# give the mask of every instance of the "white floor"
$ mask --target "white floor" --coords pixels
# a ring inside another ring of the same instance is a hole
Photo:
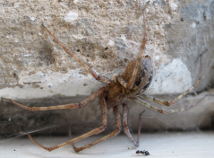
[[[8,141],[0,140],[0,157],[9,158],[48,158],[56,158],[58,157],[63,158],[67,157],[71,158],[88,157],[124,157],[140,157],[145,156],[135,154],[137,150],[147,150],[150,154],[147,158],[160,158],[164,157],[173,158],[173,157],[180,158],[202,158],[200,157],[213,158],[214,156],[214,132],[169,132],[165,133],[141,134],[140,145],[136,150],[132,144],[125,135],[120,135],[114,138],[108,140],[83,151],[79,153],[75,153],[70,145],[56,150],[51,152],[45,151],[40,148],[34,144],[27,138],[21,138],[13,139]],[[70,139],[67,137],[36,137],[35,139],[40,143],[46,146],[53,146],[68,140]],[[96,136],[80,142],[75,145],[80,146],[89,143],[95,139],[101,136]]]

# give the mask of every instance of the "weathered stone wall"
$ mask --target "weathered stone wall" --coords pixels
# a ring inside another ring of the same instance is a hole
[[[43,22],[57,37],[61,42],[79,58],[99,74],[109,77],[122,73],[129,61],[137,57],[143,36],[143,19],[142,10],[147,1],[115,1],[95,0],[85,1],[81,0],[35,1],[8,1],[0,1],[0,89],[0,97],[7,97],[29,105],[35,104],[45,106],[79,101],[105,85],[98,82],[89,74],[71,57],[66,54],[63,50],[41,26]],[[144,54],[151,56],[155,70],[154,79],[146,94],[172,94],[184,92],[197,81],[199,73],[199,66],[198,57],[203,50],[209,49],[203,56],[202,80],[196,91],[201,92],[208,88],[212,88],[214,75],[213,71],[214,61],[214,0],[151,0],[146,10],[147,30],[147,42]],[[38,129],[57,124],[71,124],[72,129],[76,128],[81,129],[86,126],[96,127],[100,123],[101,113],[97,101],[80,110],[74,110],[43,112],[30,112],[8,103],[0,104],[0,110],[1,128],[4,133],[22,130]],[[185,129],[212,126],[213,106],[213,97],[205,97],[200,106],[189,111],[177,114],[161,115],[146,109],[144,129]],[[130,101],[130,124],[133,129],[137,129],[138,113],[145,108]],[[175,106],[185,106],[193,104],[205,94],[197,96],[192,96],[180,102]]]

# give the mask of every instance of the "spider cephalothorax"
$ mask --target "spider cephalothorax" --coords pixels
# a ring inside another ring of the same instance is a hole
[[[134,80],[133,88],[128,88],[128,83],[131,78],[133,71],[134,67],[135,69],[136,59],[132,60],[127,66],[126,69],[123,74],[117,77],[115,82],[113,82],[108,86],[106,88],[106,99],[108,107],[111,107],[122,104],[124,102],[129,98],[132,98],[136,96],[137,94],[142,93],[148,88],[152,80],[153,74],[153,69],[152,62],[149,56],[145,56],[142,60],[139,67],[138,68],[135,81]]]

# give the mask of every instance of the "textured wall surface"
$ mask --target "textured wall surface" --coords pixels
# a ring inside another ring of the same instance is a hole
[[[0,97],[7,97],[21,102],[30,106],[35,105],[46,106],[72,102],[78,102],[105,85],[98,82],[80,66],[80,64],[67,54],[40,25],[44,23],[57,37],[62,43],[80,59],[98,73],[111,78],[115,75],[121,74],[131,60],[137,57],[143,36],[143,19],[142,10],[147,1],[125,1],[85,0],[21,1],[0,1]],[[209,49],[203,56],[202,81],[195,91],[200,92],[213,87],[214,71],[214,0],[151,0],[146,10],[147,30],[147,41],[144,53],[152,58],[155,71],[153,81],[146,94],[156,94],[160,95],[181,93],[188,89],[197,81],[199,73],[199,65],[198,58],[200,53],[206,49]],[[100,104],[96,101],[80,110],[71,110],[44,112],[29,112],[9,103],[0,103],[1,134],[32,130],[61,124],[64,128],[59,128],[58,132],[66,133],[63,129],[67,130],[68,124],[73,132],[89,128],[99,126],[101,119]],[[213,123],[213,97],[209,96],[204,99],[199,106],[187,112],[166,115],[162,115],[147,109],[145,116],[144,129],[187,129],[201,127],[211,127]],[[130,101],[130,124],[133,129],[137,129],[137,114],[145,108]],[[177,104],[173,109],[193,104],[206,94],[213,94],[212,90],[197,95],[189,96]],[[111,121],[110,128],[114,125]],[[112,115],[109,119],[114,120]],[[164,96],[159,96],[162,100]]]

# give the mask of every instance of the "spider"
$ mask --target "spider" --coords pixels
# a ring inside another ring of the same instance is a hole
[[[107,139],[115,136],[121,131],[122,127],[125,133],[133,143],[135,147],[139,146],[139,134],[137,142],[134,140],[127,125],[128,111],[127,100],[131,100],[135,101],[139,103],[147,108],[150,108],[158,112],[166,114],[180,111],[184,111],[191,108],[197,104],[192,105],[184,108],[173,110],[166,110],[160,109],[145,102],[144,103],[144,99],[150,100],[163,105],[168,106],[172,105],[183,97],[196,87],[199,83],[201,79],[201,68],[202,66],[201,57],[203,53],[200,54],[199,58],[200,62],[200,66],[199,77],[196,83],[189,89],[180,95],[172,101],[165,101],[148,96],[143,94],[147,89],[152,81],[153,75],[153,67],[151,59],[148,55],[144,56],[142,55],[146,42],[146,26],[145,9],[148,3],[147,3],[143,10],[144,35],[140,49],[137,59],[130,61],[125,70],[125,72],[118,76],[117,76],[115,80],[112,80],[104,76],[100,76],[85,64],[66,48],[43,23],[42,26],[56,41],[65,51],[67,53],[73,57],[81,66],[97,80],[108,85],[102,88],[97,91],[85,99],[78,103],[74,103],[62,105],[45,107],[28,107],[21,104],[13,100],[6,98],[2,98],[3,100],[7,100],[24,109],[31,111],[43,111],[52,110],[71,109],[75,109],[82,108],[99,96],[100,103],[102,108],[102,125],[82,135],[63,143],[50,147],[46,147],[40,144],[33,139],[29,133],[22,133],[27,135],[35,144],[48,151],[51,151],[57,149],[66,145],[71,144],[76,152],[78,152],[101,142]],[[111,133],[87,145],[78,148],[74,146],[74,143],[78,141],[93,135],[100,133],[106,129],[107,121],[107,112],[109,108],[113,108],[114,113],[116,121],[116,129]],[[123,106],[123,121],[121,125],[121,117],[118,108],[119,104]]]

